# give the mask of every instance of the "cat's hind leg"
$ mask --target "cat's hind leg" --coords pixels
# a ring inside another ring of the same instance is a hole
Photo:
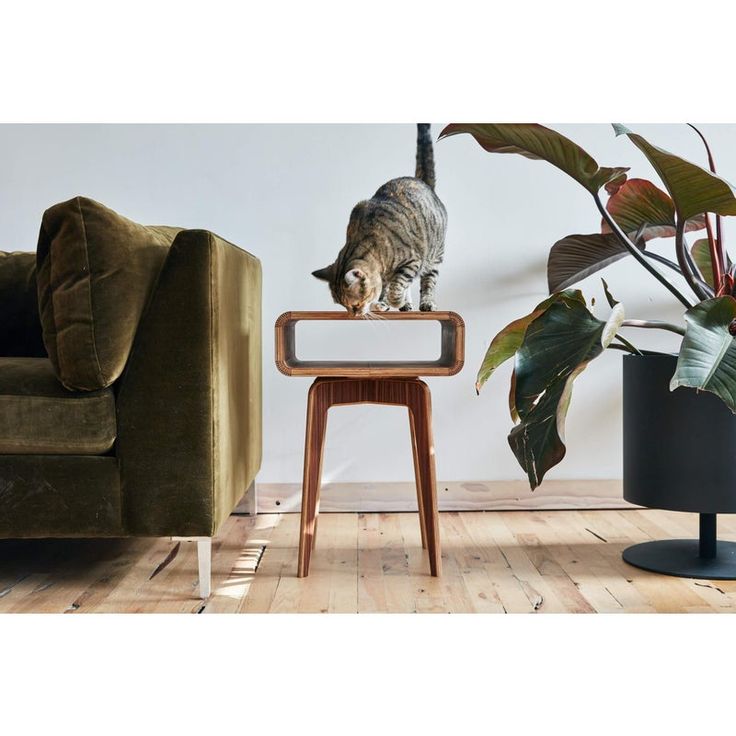
[[[435,291],[438,275],[438,270],[435,263],[430,269],[421,275],[420,284],[420,311],[436,311],[437,307],[434,300],[435,296]]]

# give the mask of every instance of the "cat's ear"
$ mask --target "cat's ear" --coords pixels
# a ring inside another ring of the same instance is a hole
[[[331,282],[333,278],[334,272],[334,264],[330,264],[329,266],[317,270],[312,272],[313,276],[320,280]]]
[[[349,287],[357,282],[364,281],[366,277],[364,272],[359,269],[350,269],[345,275],[345,281]]]

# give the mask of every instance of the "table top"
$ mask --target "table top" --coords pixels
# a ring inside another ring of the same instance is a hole
[[[404,312],[398,311],[372,312],[376,319],[385,320],[407,321],[426,320],[442,322],[457,322],[464,324],[460,315],[452,311],[408,311]],[[372,318],[361,316],[353,316],[348,311],[344,310],[314,311],[287,311],[278,318],[276,325],[283,322],[308,320],[331,321],[349,321],[362,322]]]
[[[370,321],[370,318],[354,317],[346,311],[291,311],[283,314],[277,319],[275,326],[276,349],[275,360],[278,370],[288,376],[299,376],[370,377],[374,378],[387,377],[451,376],[459,372],[464,365],[464,322],[458,313],[447,311],[423,312],[381,312],[376,315],[376,321],[435,321],[441,324],[441,353],[439,359],[432,361],[356,361],[315,360],[305,361],[298,359],[296,349],[296,324],[301,321]]]

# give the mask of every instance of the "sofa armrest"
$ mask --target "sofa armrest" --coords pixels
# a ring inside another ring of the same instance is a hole
[[[176,236],[147,309],[140,322],[127,366],[120,380],[117,399],[118,429],[116,452],[120,466],[124,521],[130,534],[146,536],[213,536],[243,495],[260,466],[262,441],[261,378],[261,266],[257,258],[204,230],[186,230]]]

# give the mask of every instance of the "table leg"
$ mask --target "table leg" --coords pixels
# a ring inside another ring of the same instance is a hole
[[[423,550],[427,548],[426,537],[426,519],[425,515],[423,497],[421,489],[421,481],[415,423],[413,414],[411,410],[408,411],[410,426],[411,440],[416,489],[421,536]]]
[[[441,576],[441,555],[437,499],[431,411],[431,394],[429,388],[423,381],[418,380],[411,384],[412,388],[406,399],[413,418],[417,450],[418,482],[422,498],[426,543],[428,549],[431,575]]]
[[[323,382],[318,378],[310,389],[308,398],[304,458],[304,466],[299,548],[298,577],[308,576],[311,555],[316,539],[316,530],[319,507],[319,497],[322,462],[326,429],[328,404]]]

